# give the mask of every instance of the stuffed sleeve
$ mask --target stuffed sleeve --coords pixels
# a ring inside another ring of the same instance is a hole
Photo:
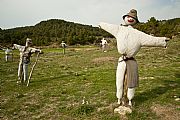
[[[17,49],[21,52],[24,50],[24,46],[19,45],[15,44],[13,44],[13,49]]]
[[[162,47],[166,47],[166,39],[168,38],[164,37],[155,37],[147,34],[140,31],[139,30],[138,34],[141,46],[147,46]]]
[[[101,28],[106,31],[110,33],[114,36],[116,37],[119,29],[119,26],[117,25],[107,23],[101,22],[99,24],[100,28]]]
[[[31,53],[40,52],[41,53],[43,51],[39,50],[41,49],[31,48]]]

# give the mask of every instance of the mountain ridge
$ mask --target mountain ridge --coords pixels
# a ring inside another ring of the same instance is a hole
[[[98,41],[99,43],[102,38],[102,37],[109,38],[113,38],[113,36],[105,31],[96,27],[91,26],[93,25],[86,25],[69,21],[67,21],[60,19],[51,19],[47,20],[44,20],[38,23],[33,26],[18,27],[4,30],[0,29],[0,44],[2,45],[7,44],[11,44],[15,43],[20,44],[25,44],[25,41],[27,37],[31,38],[33,40],[33,44],[37,46],[45,46],[53,44],[55,42],[59,44],[63,41],[70,45],[81,44],[81,45],[97,43]],[[152,17],[145,23],[140,23],[135,26],[135,28],[146,33],[155,35],[156,36],[162,36],[171,37],[175,35],[178,35],[180,30],[180,18],[176,18],[168,20],[160,20],[162,21],[157,20],[153,17]]]

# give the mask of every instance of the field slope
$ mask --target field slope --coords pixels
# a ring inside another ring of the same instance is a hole
[[[118,57],[120,56],[117,52],[116,47],[110,47],[107,53],[103,53],[98,47],[90,46],[81,46],[77,48],[67,48],[65,56],[62,53],[62,48],[49,48],[43,49],[44,53],[40,55],[38,62],[35,68],[30,82],[30,86],[20,85],[15,84],[17,80],[18,58],[18,51],[14,51],[14,62],[5,62],[4,57],[4,51],[0,51],[0,94],[1,98],[0,101],[1,105],[0,112],[0,120],[10,120],[14,119],[29,120],[49,119],[56,120],[70,120],[74,119],[81,120],[107,120],[105,119],[114,120],[120,119],[141,120],[169,120],[167,119],[177,120],[180,115],[180,104],[179,100],[180,94],[180,38],[170,40],[168,49],[160,48],[142,48],[136,57],[139,67],[140,84],[136,91],[135,97],[133,102],[134,104],[133,113],[123,117],[113,113],[116,102],[115,91],[116,91],[115,82],[115,74]],[[34,64],[36,56],[33,55],[30,67]],[[86,104],[82,104],[84,100]]]

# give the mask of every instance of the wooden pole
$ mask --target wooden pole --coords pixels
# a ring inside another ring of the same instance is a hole
[[[63,54],[65,54],[65,48],[63,48]]]
[[[39,51],[37,54],[36,60],[33,66],[32,67],[30,74],[28,79],[27,86],[29,86],[29,83],[34,69],[37,63],[39,55]]]

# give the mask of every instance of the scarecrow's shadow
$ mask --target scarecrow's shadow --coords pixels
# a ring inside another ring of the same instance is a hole
[[[134,97],[135,105],[138,106],[142,104],[143,103],[148,100],[152,100],[169,91],[174,89],[178,87],[180,87],[180,81],[176,80],[177,81],[168,80],[166,80],[162,83],[164,84],[160,86],[153,89],[151,89],[142,93],[138,94]]]

